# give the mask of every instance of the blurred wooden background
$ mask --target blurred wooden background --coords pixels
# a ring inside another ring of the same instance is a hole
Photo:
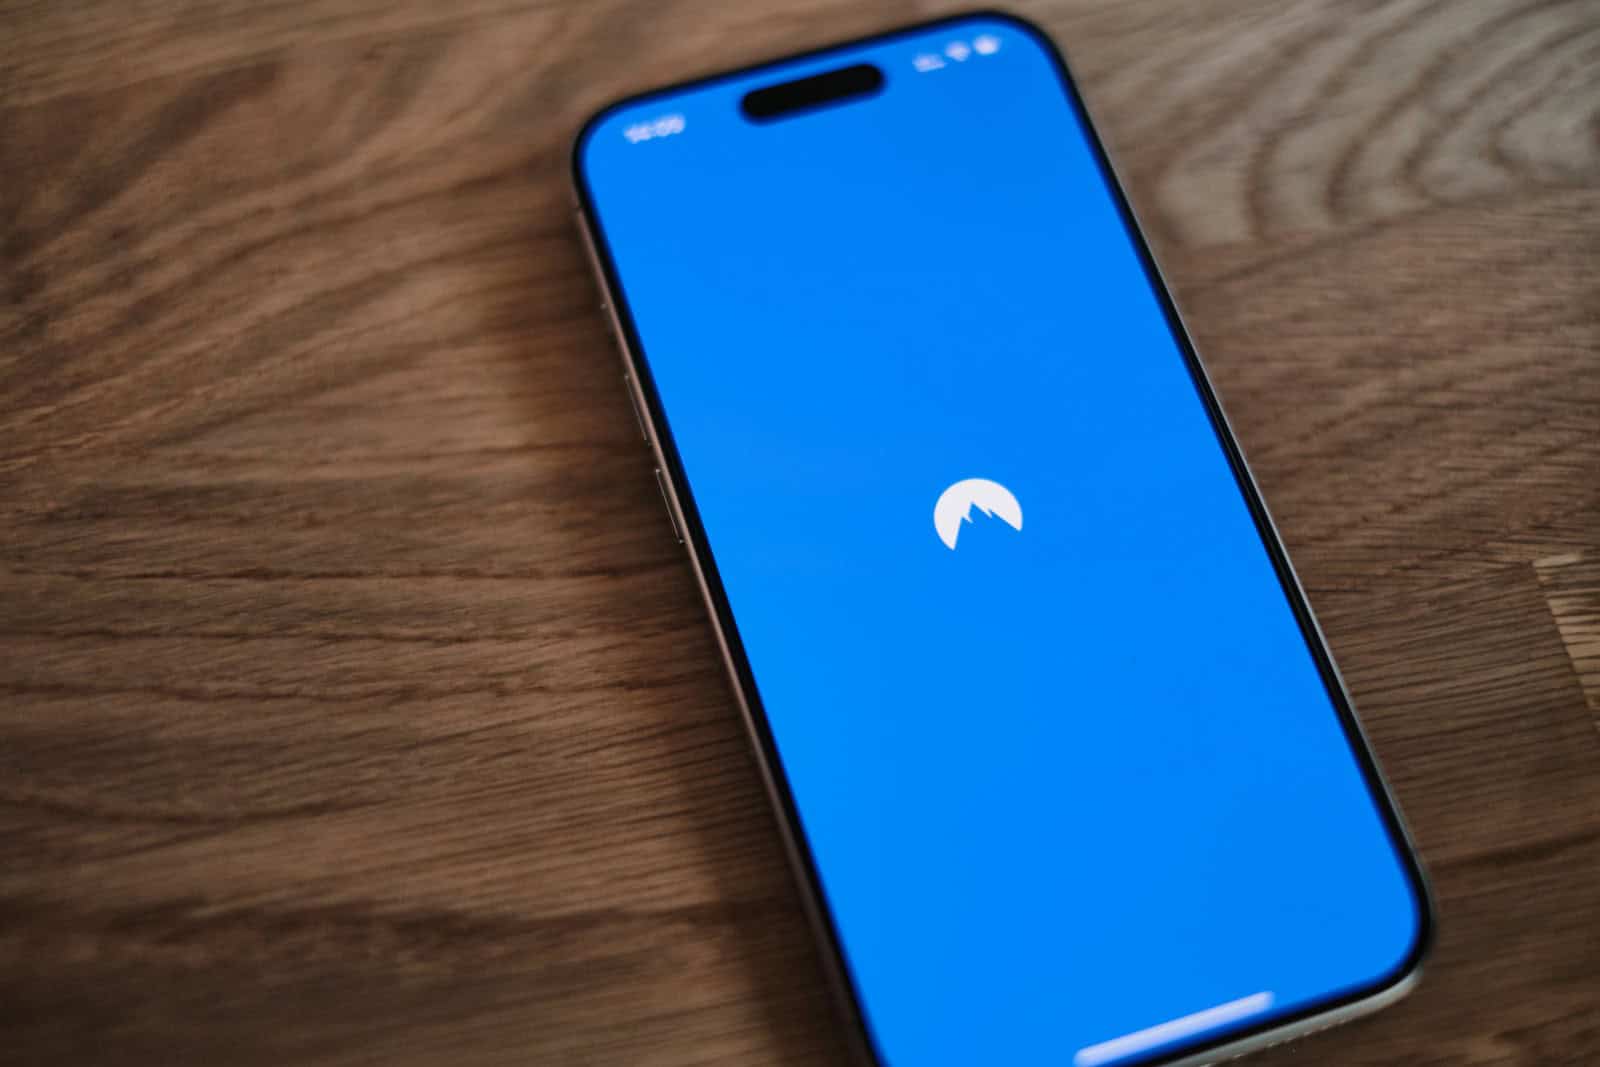
[[[564,171],[568,139],[587,112],[622,91],[952,10],[942,3],[770,0],[751,3],[372,0],[0,0],[0,1062],[24,1064],[817,1064],[839,1057],[830,1010],[687,569],[668,528],[569,216]],[[1442,909],[1441,941],[1420,990],[1384,1015],[1260,1056],[1266,1064],[1600,1064],[1600,5],[1581,1],[1049,0],[1018,5],[1062,40],[1119,159],[1429,863]]]

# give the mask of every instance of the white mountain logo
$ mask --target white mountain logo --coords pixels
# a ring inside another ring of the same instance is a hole
[[[1014,495],[1003,486],[991,480],[974,478],[959,481],[947,488],[940,496],[934,508],[934,524],[939,537],[949,549],[955,550],[962,523],[971,521],[970,509],[976,507],[987,516],[999,518],[1016,530],[1021,531],[1023,520],[1022,510]]]

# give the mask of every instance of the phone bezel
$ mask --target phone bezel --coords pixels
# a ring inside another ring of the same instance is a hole
[[[570,169],[578,223],[616,333],[632,398],[643,416],[672,519],[686,548],[711,620],[802,897],[856,1053],[872,1064],[885,1063],[863,1014],[861,996],[847,962],[732,613],[675,445],[665,427],[664,413],[583,169],[583,147],[598,125],[619,109],[837,53],[975,20],[1003,22],[1033,38],[1048,55],[1158,301],[1286,595],[1405,873],[1416,902],[1417,926],[1411,949],[1397,966],[1365,986],[1333,995],[1300,1011],[1173,1050],[1118,1062],[1118,1067],[1189,1067],[1275,1044],[1375,1011],[1401,997],[1415,984],[1434,939],[1436,921],[1432,895],[1409,832],[1369,744],[1324,637],[1165,280],[1060,48],[1045,31],[1030,21],[1005,11],[977,10],[924,21],[627,95],[596,111],[581,127],[571,149]]]

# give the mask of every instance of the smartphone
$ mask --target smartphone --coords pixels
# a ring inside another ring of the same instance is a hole
[[[1315,1029],[1392,1002],[1415,981],[1433,923],[1422,873],[1295,576],[1058,50],[1037,27],[988,12],[943,20],[645,93],[604,108],[581,129],[572,156],[577,203],[673,524],[689,552],[854,1041],[866,1062],[900,1067],[1024,1062],[1087,1066],[1207,1062]]]

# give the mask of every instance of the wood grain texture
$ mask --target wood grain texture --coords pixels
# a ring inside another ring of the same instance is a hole
[[[1600,728],[1600,555],[1571,553],[1536,561],[1536,567],[1553,615],[1586,695],[1589,708],[1596,714],[1596,725]]]
[[[775,0],[737,5],[540,0],[0,1],[0,1061],[8,1063],[827,1063],[841,1056],[826,996],[685,562],[667,527],[567,211],[564,173],[567,139],[588,111],[626,90],[951,10],[942,4]],[[1382,1015],[1259,1056],[1259,1064],[1600,1064],[1600,734],[1596,730],[1596,558],[1600,551],[1600,8],[1590,1],[1046,0],[1019,6],[1064,41],[1200,344],[1431,868],[1443,917],[1437,955],[1414,997]]]

